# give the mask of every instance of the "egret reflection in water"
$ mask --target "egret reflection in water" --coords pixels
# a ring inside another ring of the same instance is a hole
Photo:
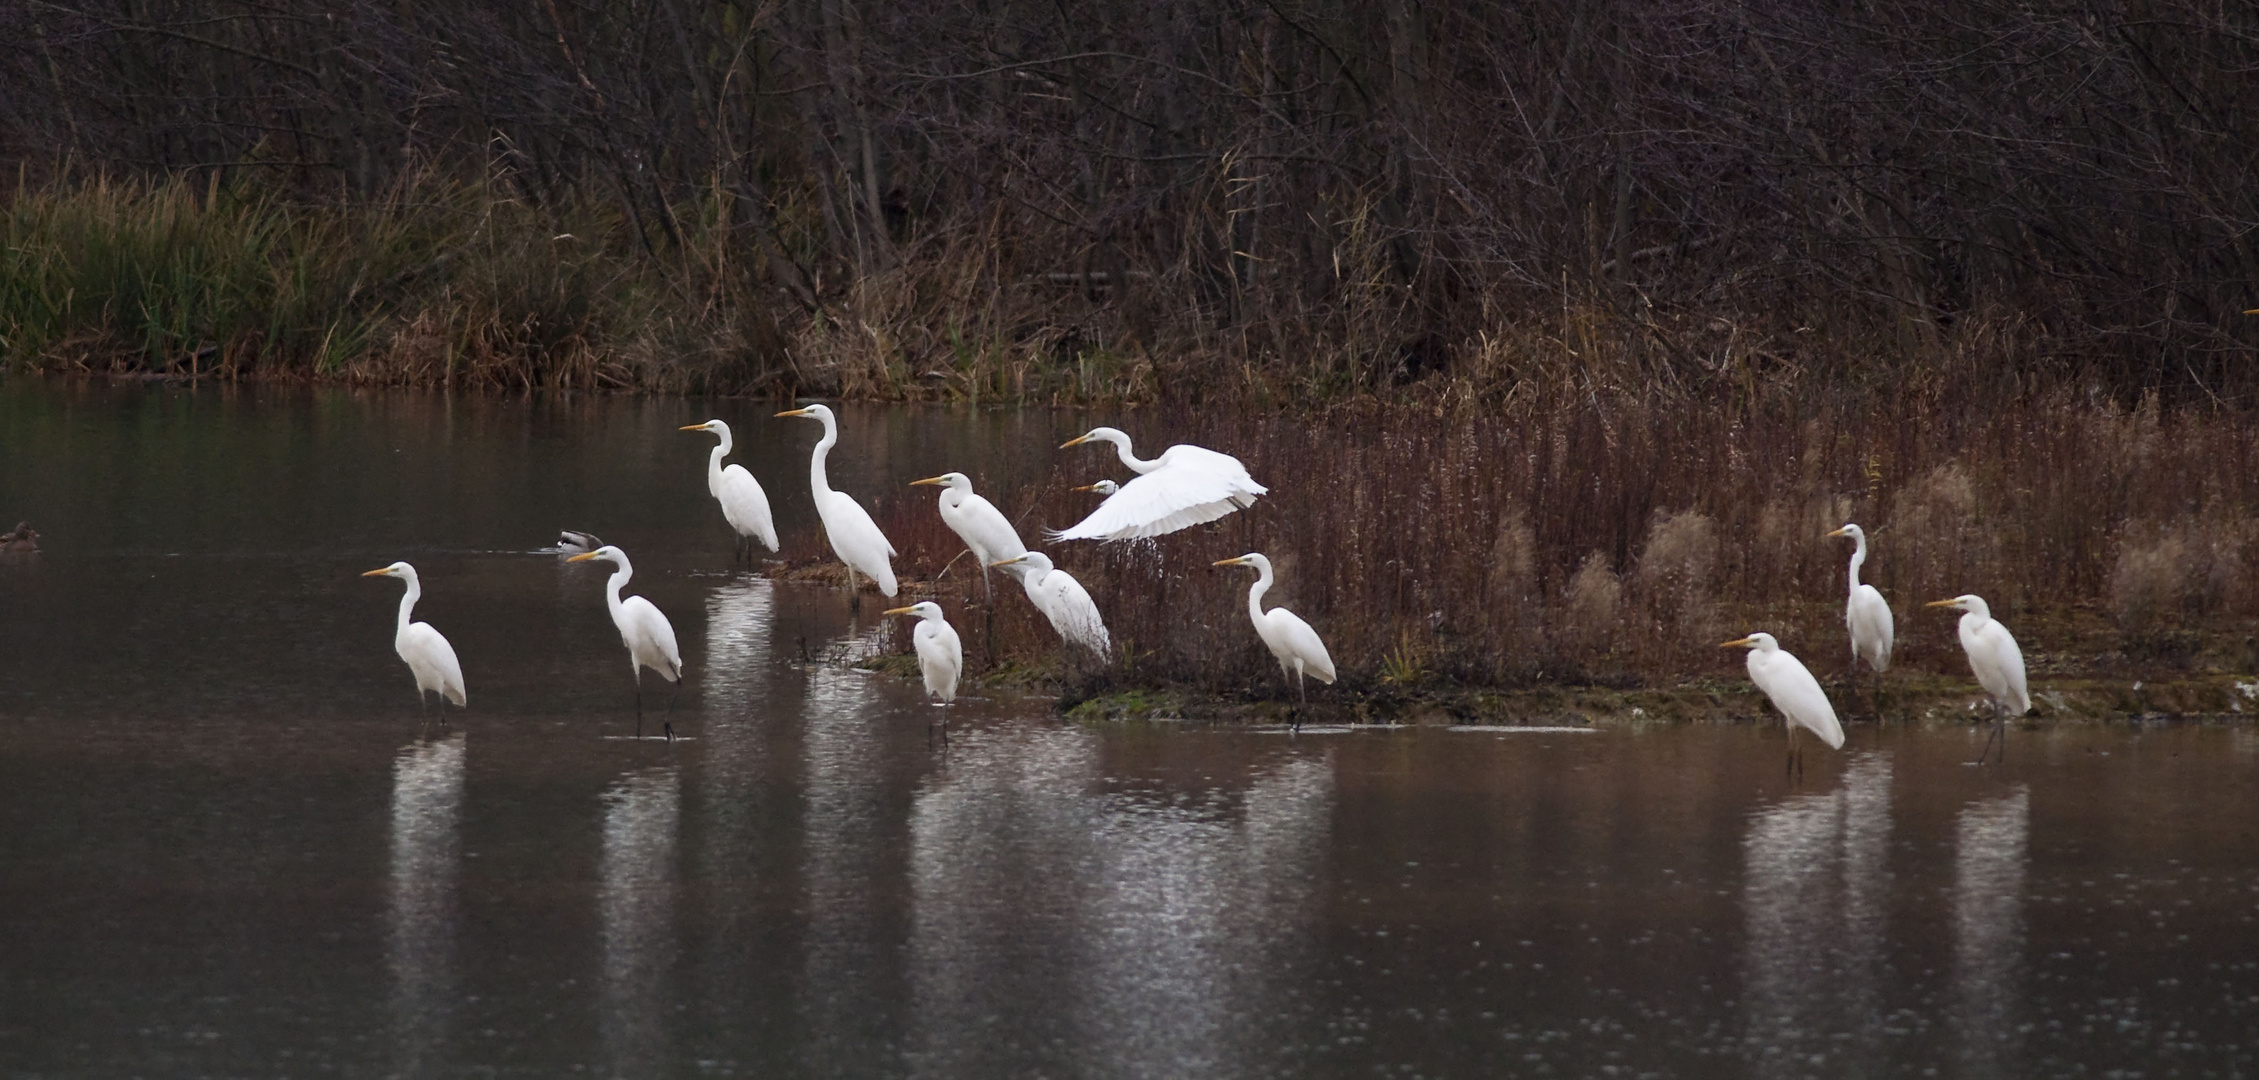
[[[889,780],[883,755],[899,716],[885,707],[869,673],[824,663],[808,668],[803,741],[805,933],[801,1009],[809,1068],[823,1074],[864,1075],[892,1072],[899,1068],[887,1039],[891,1011],[874,1003],[893,1000],[884,916],[875,897],[885,895],[901,867],[888,833],[903,824],[887,814]],[[862,636],[851,634],[844,644],[852,647]]]
[[[647,1076],[662,1073],[670,1060],[665,1020],[668,974],[674,969],[678,951],[674,921],[677,837],[680,814],[680,777],[675,767],[647,769],[622,778],[605,792],[598,898],[602,946],[601,1035],[609,1059],[619,1076]]]
[[[1748,1051],[1761,1075],[1804,1075],[1820,1069],[1855,1072],[1878,1036],[1888,874],[1892,763],[1887,755],[1868,752],[1852,759],[1835,791],[1795,796],[1753,815],[1746,834],[1744,904],[1748,925],[1745,990]]]
[[[432,1070],[431,1049],[444,1042],[446,1013],[456,986],[454,925],[466,735],[458,732],[441,739],[411,743],[394,757],[390,844],[391,854],[388,920],[388,961],[393,981],[393,1023],[399,1075],[418,1075]]]
[[[1953,1024],[1960,1037],[1964,1063],[1974,1075],[1996,1075],[2015,1071],[2018,983],[2023,947],[2023,909],[2029,824],[2029,791],[2020,785],[2013,793],[1972,803],[1958,814],[1953,895],[1954,957],[1954,995]]]

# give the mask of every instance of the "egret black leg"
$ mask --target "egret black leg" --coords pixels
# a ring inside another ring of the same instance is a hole
[[[636,682],[635,697],[636,732],[635,737],[640,740],[643,715],[640,697],[640,679]]]
[[[683,688],[682,680],[678,672],[675,682],[674,692],[669,696],[663,720],[665,734],[668,741],[672,742],[674,737],[671,724],[671,711]]]

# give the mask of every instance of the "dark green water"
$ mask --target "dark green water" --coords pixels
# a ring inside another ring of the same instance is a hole
[[[0,560],[0,1072],[13,1076],[1488,1076],[2251,1075],[2259,1060],[2259,733],[2231,727],[2070,728],[2016,733],[2005,768],[1970,768],[1971,733],[1854,727],[1846,753],[1816,753],[1801,784],[1782,778],[1779,731],[1754,727],[1545,732],[1371,730],[1301,735],[1167,725],[1062,726],[1038,702],[965,701],[947,750],[931,742],[916,686],[800,658],[868,635],[838,593],[732,574],[720,519],[703,487],[706,440],[673,429],[715,415],[731,421],[788,534],[814,528],[804,477],[814,427],[758,403],[619,400],[529,402],[380,393],[75,388],[0,382],[0,518],[32,520],[48,550]],[[1016,483],[1086,416],[852,410],[831,476],[858,495],[947,468]],[[605,572],[537,553],[562,526],[595,530],[636,557],[635,585],[674,619],[690,673],[674,743],[631,740],[626,662],[600,600]],[[428,619],[462,654],[472,708],[447,729],[423,727],[390,637],[399,585],[356,575],[397,558],[422,570]]]

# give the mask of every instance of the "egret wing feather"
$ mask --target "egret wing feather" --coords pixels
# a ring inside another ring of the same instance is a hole
[[[1229,477],[1205,469],[1186,466],[1171,466],[1133,478],[1077,525],[1049,534],[1055,540],[1090,539],[1116,541],[1150,538],[1220,518],[1240,508],[1245,492]]]
[[[731,464],[723,469],[713,494],[721,504],[726,519],[739,536],[757,537],[771,552],[779,551],[779,541],[774,527],[772,511],[764,490],[750,472],[739,465]]]
[[[946,494],[940,508],[945,523],[960,536],[983,566],[996,561],[1015,558],[1026,553],[1026,548],[1009,521],[994,505],[978,494],[970,494],[955,506],[949,505]]]
[[[1865,661],[1875,672],[1887,671],[1890,664],[1894,638],[1894,620],[1887,603],[1873,586],[1861,584],[1847,602],[1846,619],[1855,658]]]
[[[459,708],[466,704],[465,685],[457,655],[443,635],[427,623],[417,622],[410,625],[396,636],[396,651],[408,665],[415,677],[419,694],[428,690],[438,692]]]
[[[1032,596],[1039,592],[1038,605],[1063,639],[1083,646],[1102,656],[1110,653],[1110,636],[1099,610],[1085,588],[1067,572],[1054,569],[1042,579],[1040,586],[1030,590]]]
[[[897,594],[897,582],[888,560],[898,554],[867,511],[851,497],[842,492],[829,490],[819,493],[818,510],[830,545],[841,560],[879,585],[881,592],[889,598]]]
[[[1284,665],[1300,658],[1308,676],[1327,684],[1336,682],[1336,671],[1325,644],[1312,627],[1306,621],[1281,606],[1266,612],[1267,632],[1263,636]]]
[[[919,623],[913,633],[914,646],[919,659],[925,689],[946,704],[953,701],[963,666],[961,642],[955,630],[944,622],[928,620]]]
[[[2025,665],[2018,645],[2007,629],[1995,619],[1988,618],[1973,633],[1964,629],[1960,635],[1978,683],[2014,715],[2022,715],[2030,709]]]
[[[681,656],[672,625],[653,603],[641,596],[624,597],[617,618],[623,641],[630,652],[633,663],[653,669],[670,681],[679,681],[682,668]]]
[[[1840,749],[1844,741],[1844,734],[1831,703],[1815,678],[1797,657],[1775,648],[1751,651],[1748,661],[1749,676],[1790,722],[1809,729],[1834,749]]]

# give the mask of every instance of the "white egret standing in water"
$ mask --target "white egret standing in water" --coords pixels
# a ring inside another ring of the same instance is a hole
[[[1063,641],[1084,646],[1103,658],[1110,654],[1110,637],[1099,611],[1086,589],[1067,572],[1055,568],[1048,556],[1040,552],[1027,552],[1017,557],[996,562],[998,569],[1021,563],[1027,567],[1021,578],[1024,590],[1035,607],[1045,615]]]
[[[925,691],[944,707],[953,702],[963,667],[962,647],[958,633],[946,620],[943,610],[934,602],[921,602],[917,604],[887,610],[884,615],[917,615],[921,620],[913,631],[913,646],[918,657]],[[946,738],[946,712],[941,723]]]
[[[458,657],[445,637],[427,623],[410,621],[412,611],[421,596],[420,580],[414,568],[404,561],[364,573],[364,577],[387,576],[405,581],[405,591],[398,611],[395,651],[410,668],[416,682],[420,708],[425,706],[427,692],[436,692],[459,708],[466,707],[466,692]]]
[[[911,485],[945,485],[938,499],[939,513],[945,523],[964,541],[980,567],[986,597],[993,603],[989,569],[995,561],[1016,558],[1027,550],[1008,519],[990,502],[973,491],[970,480],[964,473],[952,472],[913,481]]]
[[[733,450],[733,436],[729,427],[723,420],[716,419],[700,424],[683,426],[678,430],[708,432],[717,435],[719,442],[710,453],[707,477],[710,494],[720,503],[726,520],[739,539],[733,557],[741,553],[750,567],[754,557],[751,545],[756,539],[774,553],[779,547],[770,505],[763,488],[747,469],[738,464],[723,465],[722,461]]]
[[[1848,524],[1826,535],[1830,537],[1849,537],[1855,541],[1855,548],[1849,560],[1846,620],[1853,657],[1851,668],[1854,675],[1859,662],[1864,661],[1875,676],[1875,703],[1878,719],[1880,715],[1879,701],[1880,675],[1889,668],[1894,639],[1894,619],[1889,606],[1876,588],[1860,581],[1860,570],[1868,555],[1868,543],[1864,531],[1856,524]]]
[[[1747,667],[1751,680],[1784,716],[1789,738],[1789,767],[1801,776],[1802,762],[1795,735],[1798,726],[1809,729],[1834,749],[1841,749],[1845,737],[1832,705],[1816,679],[1796,657],[1780,648],[1773,635],[1759,632],[1720,646],[1749,648]]]
[[[621,590],[632,577],[632,566],[625,552],[609,544],[591,552],[571,557],[568,562],[599,560],[614,562],[616,569],[607,584],[607,607],[631,658],[631,673],[635,679],[636,733],[640,739],[642,716],[640,681],[641,669],[647,666],[675,685],[675,694],[669,697],[664,721],[666,737],[672,741],[671,710],[682,684],[682,660],[672,625],[651,601],[641,596],[621,597]]]
[[[1282,606],[1264,611],[1260,599],[1274,582],[1273,568],[1267,557],[1259,553],[1250,553],[1234,558],[1216,561],[1213,566],[1250,566],[1257,570],[1257,577],[1251,585],[1248,596],[1248,611],[1255,630],[1280,664],[1283,673],[1294,677],[1299,695],[1306,701],[1305,676],[1314,677],[1329,685],[1336,681],[1335,667],[1322,640],[1308,623]]]
[[[847,567],[851,609],[858,610],[860,603],[856,577],[858,571],[871,578],[888,598],[897,594],[897,582],[888,560],[898,554],[868,513],[852,497],[829,487],[825,469],[828,452],[839,441],[836,419],[826,405],[818,404],[778,413],[777,417],[805,417],[821,421],[825,433],[813,449],[810,468],[811,490],[829,545]]]
[[[1130,436],[1112,427],[1099,427],[1061,446],[1065,448],[1099,441],[1114,443],[1121,462],[1141,475],[1126,483],[1079,524],[1051,534],[1057,540],[1091,539],[1113,541],[1150,538],[1212,520],[1250,506],[1269,489],[1255,482],[1237,458],[1204,448],[1183,444],[1172,446],[1156,459],[1139,459],[1132,453]]]
[[[1958,623],[1958,635],[1979,685],[1992,697],[1995,705],[1995,724],[1975,764],[1982,764],[1997,738],[2000,745],[2000,761],[2005,759],[2005,721],[2008,716],[2021,716],[2031,708],[2025,667],[2018,644],[2004,625],[1990,616],[1988,604],[1975,594],[1965,594],[1954,598],[1931,602],[1926,607],[1959,609],[1964,612]]]

